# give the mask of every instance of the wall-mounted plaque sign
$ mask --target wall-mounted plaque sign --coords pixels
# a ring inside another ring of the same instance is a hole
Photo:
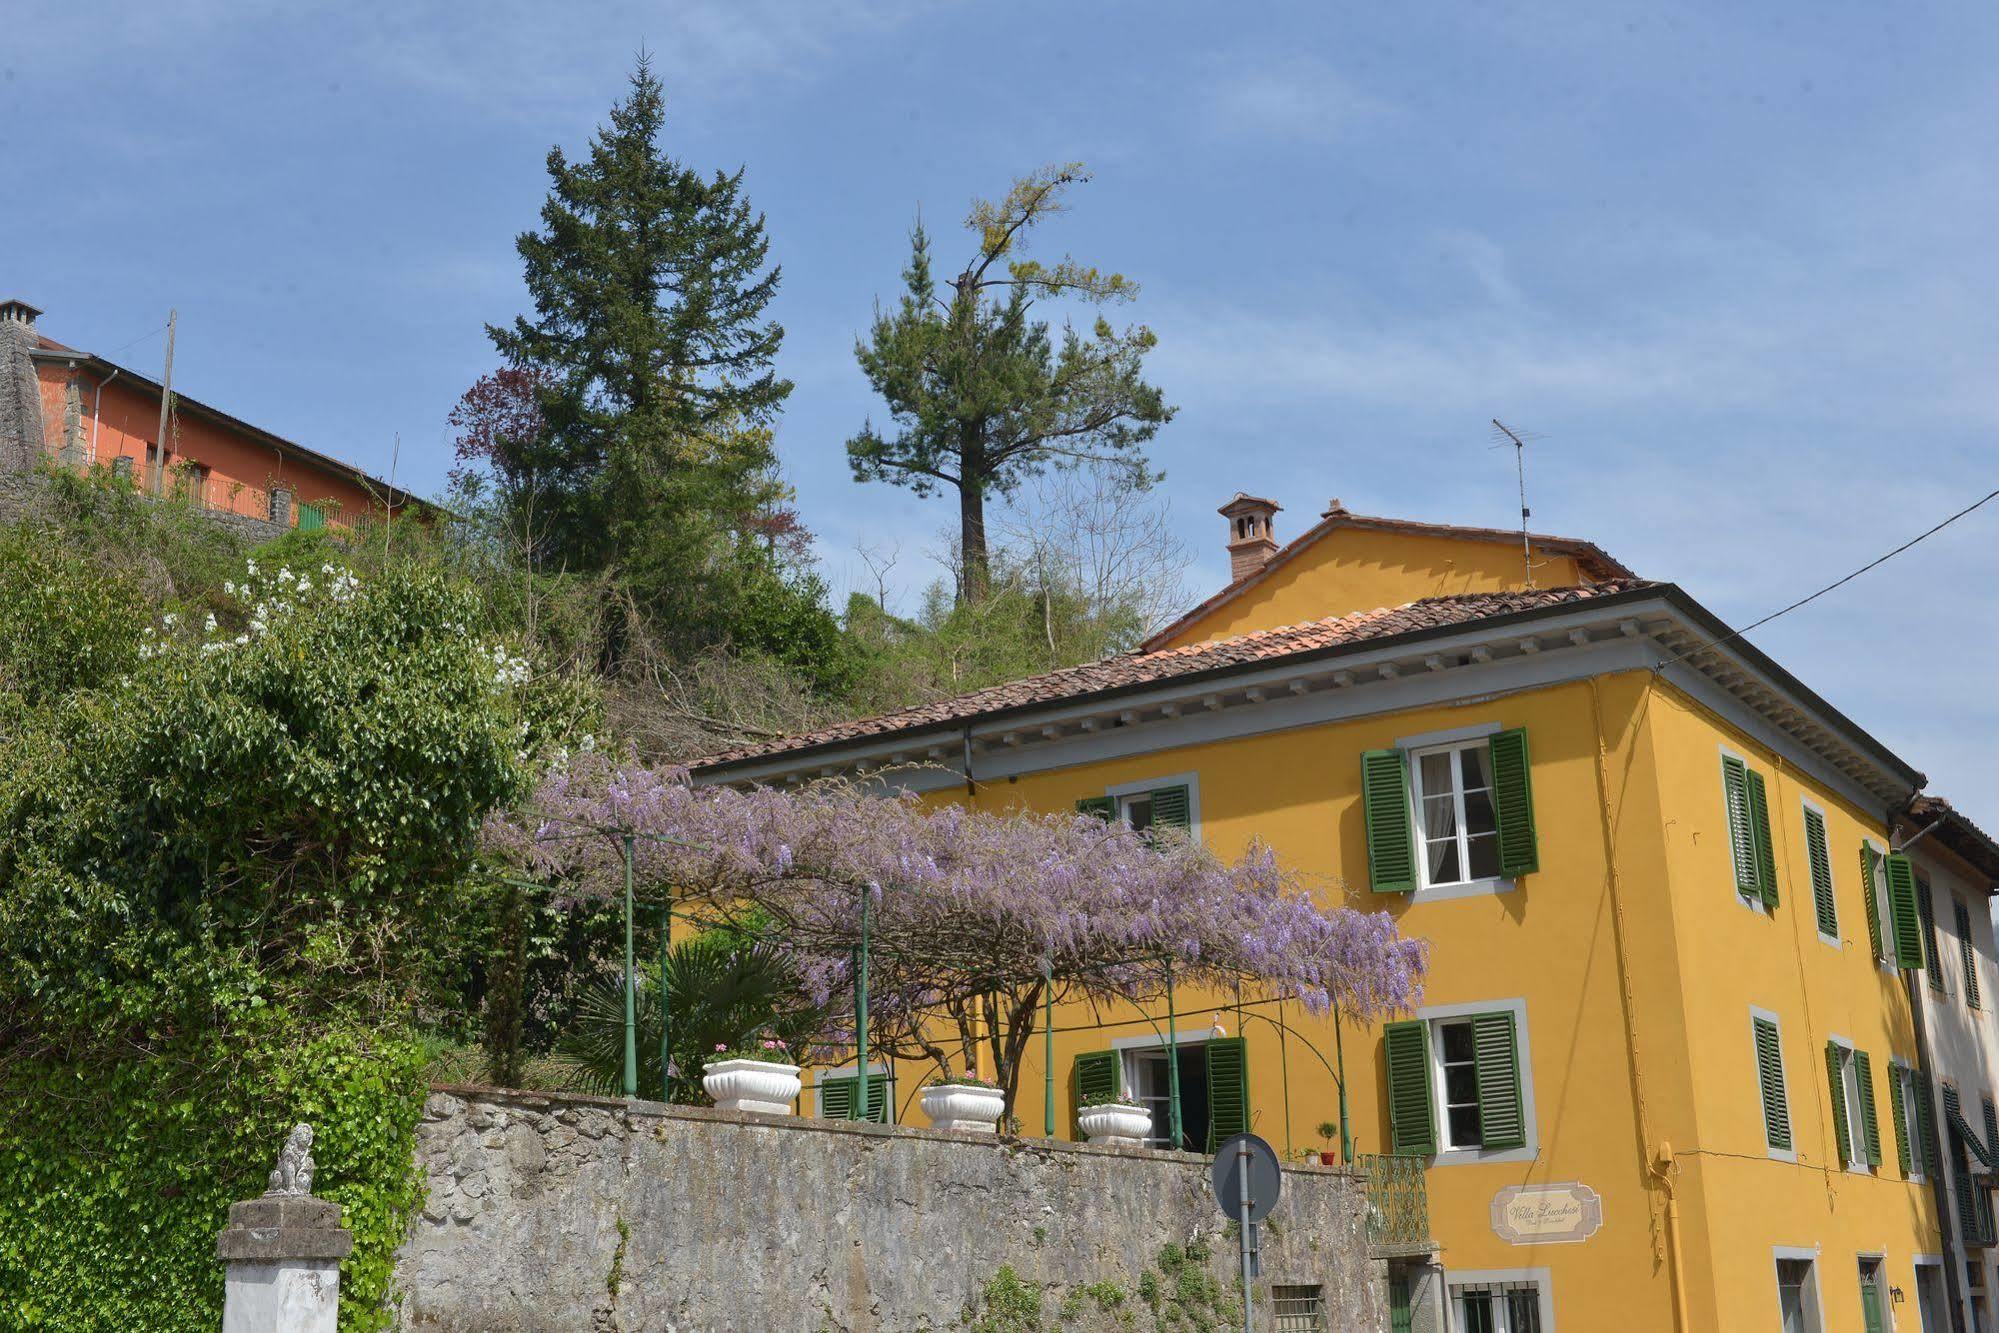
[[[1504,1187],[1495,1197],[1490,1207],[1492,1229],[1501,1238],[1513,1244],[1555,1244],[1584,1242],[1600,1229],[1602,1222],[1601,1199],[1595,1191],[1577,1181],[1558,1184]]]

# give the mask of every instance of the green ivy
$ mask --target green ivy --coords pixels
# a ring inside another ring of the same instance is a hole
[[[395,1252],[422,1197],[423,1180],[412,1153],[424,1095],[422,1055],[414,1042],[344,1029],[300,1040],[287,1018],[267,1010],[222,1033],[83,1074],[83,1066],[59,1060],[13,1061],[0,1070],[0,1185],[0,1327],[29,1330],[119,1330],[123,1333],[208,1333],[220,1323],[224,1275],[214,1244],[232,1202],[259,1195],[290,1125],[302,1119],[315,1127],[316,1194],[339,1203],[356,1248],[342,1267],[342,1329],[358,1333],[391,1327],[390,1290]]]

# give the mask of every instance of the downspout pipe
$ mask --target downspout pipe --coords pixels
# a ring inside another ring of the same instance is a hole
[[[114,366],[110,375],[97,383],[94,393],[90,442],[90,461],[93,466],[98,462],[98,434],[101,421],[101,401],[103,388],[117,378],[122,368]]]

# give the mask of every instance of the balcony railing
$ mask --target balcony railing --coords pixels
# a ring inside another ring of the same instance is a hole
[[[1359,1154],[1355,1163],[1365,1172],[1367,1205],[1366,1230],[1371,1251],[1377,1256],[1427,1253],[1438,1249],[1430,1231],[1426,1178],[1427,1158],[1420,1156],[1376,1154]]]

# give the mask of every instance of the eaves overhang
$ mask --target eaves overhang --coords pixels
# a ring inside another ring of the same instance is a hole
[[[1902,808],[1923,783],[1923,776],[1674,585],[1653,584],[1596,597],[1332,645],[980,712],[974,715],[693,766],[696,783],[767,783],[925,767],[943,775],[924,786],[1090,762],[1093,755],[1186,744],[1200,736],[1278,730],[1374,711],[1468,698],[1616,671],[1648,668],[1701,696],[1740,725],[1760,729],[1763,739],[1800,750],[1822,779],[1840,786],[1857,802],[1885,810]]]

